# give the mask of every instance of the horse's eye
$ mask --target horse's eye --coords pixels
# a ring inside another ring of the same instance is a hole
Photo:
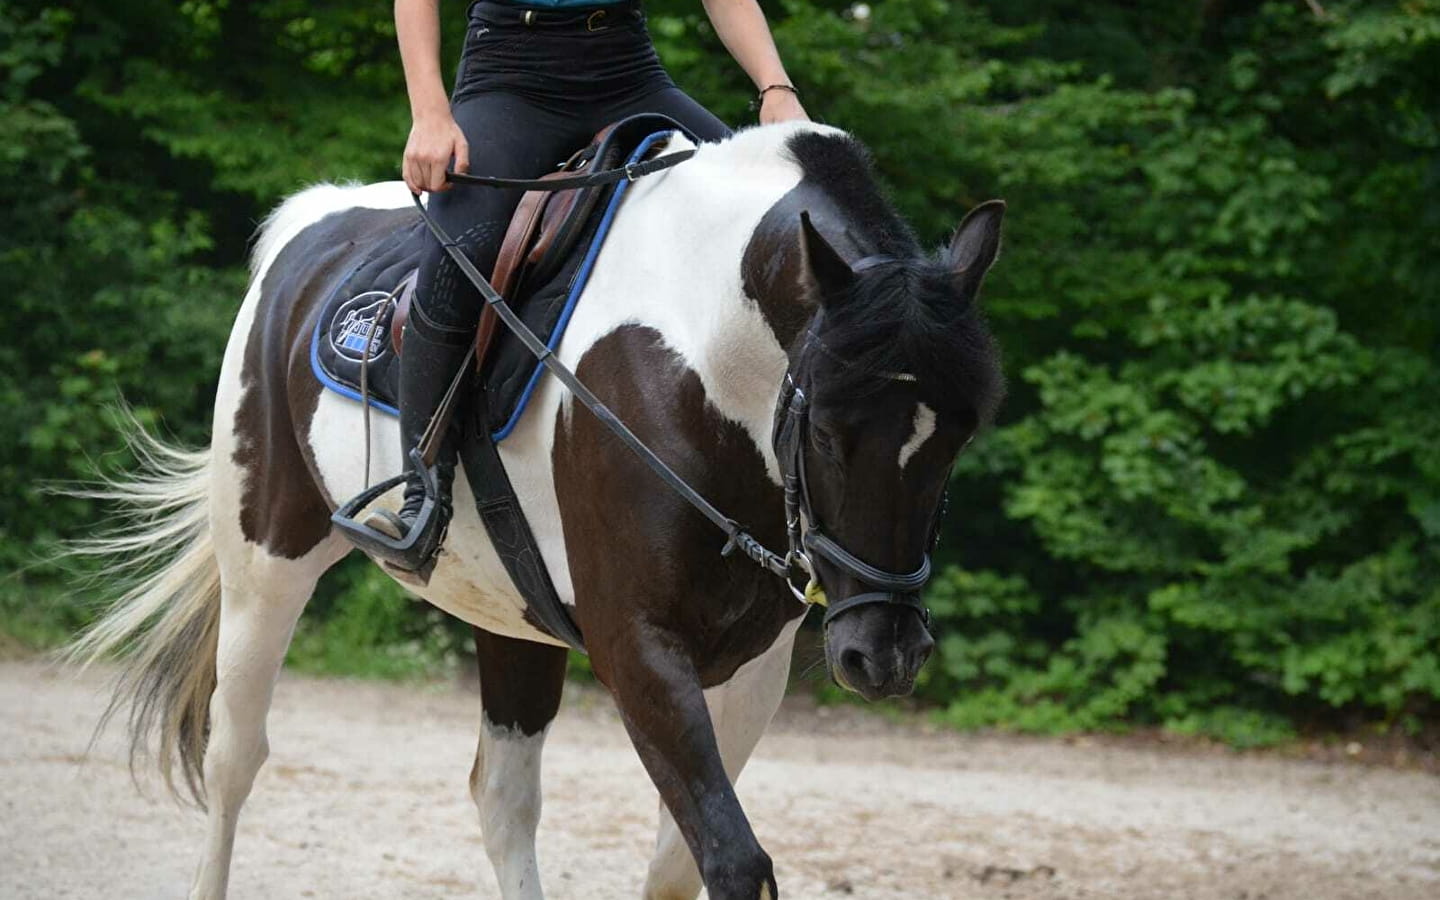
[[[811,430],[811,438],[812,444],[816,450],[833,461],[838,462],[842,460],[842,454],[840,448],[840,442],[834,434],[822,427],[814,426]]]

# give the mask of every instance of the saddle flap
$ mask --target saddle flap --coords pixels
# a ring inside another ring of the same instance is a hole
[[[539,235],[525,258],[531,270],[528,276],[536,284],[547,282],[557,272],[573,249],[588,220],[603,199],[613,191],[613,185],[559,191],[543,212]],[[622,165],[641,140],[656,132],[677,131],[689,135],[682,125],[666,116],[658,114],[638,114],[611,124],[598,132],[588,148],[571,157],[564,168],[569,175],[586,170],[603,171]]]
[[[555,197],[572,192],[527,191],[523,196],[509,224],[499,252],[491,281],[497,292],[508,299],[513,296],[512,292],[527,261],[527,251],[546,216],[546,211]],[[545,179],[552,179],[568,175],[567,170],[541,176]]]

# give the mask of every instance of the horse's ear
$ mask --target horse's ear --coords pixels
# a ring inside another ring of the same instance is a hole
[[[808,211],[801,211],[800,216],[799,244],[802,261],[801,276],[806,293],[817,303],[843,295],[854,282],[855,274],[850,266],[813,224]]]
[[[1006,205],[1002,200],[990,200],[977,206],[967,214],[957,229],[946,254],[946,262],[953,273],[967,284],[977,286],[997,257],[1000,245],[1001,228]]]

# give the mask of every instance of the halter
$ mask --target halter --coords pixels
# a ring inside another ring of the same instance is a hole
[[[812,560],[820,558],[871,590],[835,602],[817,601],[827,607],[823,622],[825,626],[842,613],[859,606],[883,603],[892,603],[916,609],[927,626],[931,615],[918,594],[930,578],[932,567],[929,550],[933,550],[946,501],[944,494],[933,518],[929,545],[919,568],[907,573],[897,573],[878,568],[862,560],[824,533],[811,499],[806,464],[806,450],[809,444],[809,399],[795,378],[795,372],[812,346],[826,350],[812,330],[807,333],[807,342],[786,374],[777,404],[772,444],[781,470],[790,561],[803,568],[814,582],[819,579]],[[806,598],[811,602],[818,595],[807,589]]]

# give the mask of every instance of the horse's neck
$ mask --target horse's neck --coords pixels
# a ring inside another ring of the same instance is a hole
[[[659,178],[636,183],[605,249],[611,265],[598,267],[592,287],[602,303],[613,304],[611,319],[616,323],[634,323],[654,328],[688,368],[698,374],[708,401],[721,415],[743,426],[762,453],[771,477],[778,483],[779,476],[769,441],[773,410],[788,359],[759,305],[745,294],[740,264],[749,240],[767,211],[800,181],[801,171],[778,156],[776,135],[742,134],[734,143],[705,147],[693,159]]]

